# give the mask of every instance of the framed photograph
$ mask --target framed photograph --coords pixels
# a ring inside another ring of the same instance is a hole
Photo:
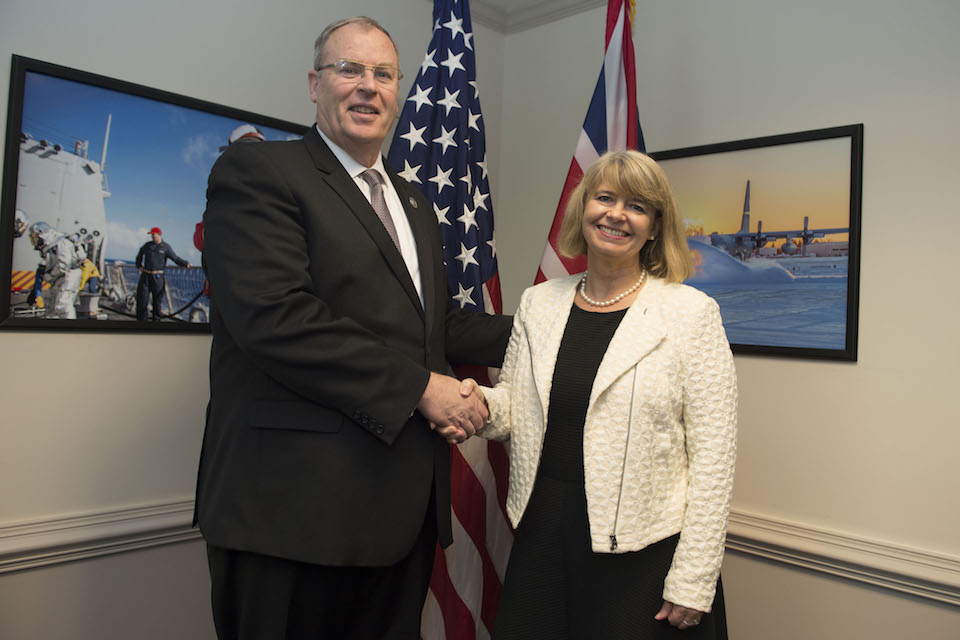
[[[735,353],[856,361],[858,309],[863,125],[845,126],[651,153],[668,175],[676,194],[696,266],[696,274],[686,282],[713,297],[719,304],[727,336]]]
[[[201,261],[207,176],[216,158],[228,145],[300,138],[306,130],[304,126],[28,58],[13,56],[4,154],[3,189],[0,204],[0,275],[0,329],[26,329],[208,332],[209,301]]]

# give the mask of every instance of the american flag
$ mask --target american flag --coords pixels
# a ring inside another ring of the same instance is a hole
[[[387,160],[407,181],[417,186],[432,205],[443,235],[449,294],[462,309],[500,313],[502,307],[493,230],[493,216],[485,148],[485,133],[476,78],[475,45],[467,0],[434,0],[432,39],[400,116]],[[424,607],[421,635],[424,640],[466,640],[489,638],[513,537],[505,512],[508,459],[502,445],[473,438],[451,449],[451,491],[454,544],[444,551],[438,547],[427,600]],[[473,369],[462,373],[489,383],[486,370]]]
[[[635,11],[634,0],[608,0],[606,27],[606,51],[603,66],[584,121],[539,267],[535,283],[586,270],[586,255],[571,259],[561,256],[557,250],[558,237],[569,195],[582,179],[584,172],[604,151],[630,149],[645,150],[636,101],[635,56],[631,33],[633,16]]]

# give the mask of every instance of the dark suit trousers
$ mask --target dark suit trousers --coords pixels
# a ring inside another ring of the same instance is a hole
[[[435,500],[432,495],[424,523],[415,545],[403,560],[389,567],[341,567],[316,565],[248,552],[232,550],[208,545],[208,558],[211,578],[214,621],[219,640],[418,640],[420,636],[420,617],[431,574],[437,541]]]

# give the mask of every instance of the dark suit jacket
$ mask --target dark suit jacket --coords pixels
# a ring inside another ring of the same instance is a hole
[[[403,203],[416,240],[425,302],[422,307],[404,262],[367,200],[313,127],[303,140],[231,146],[216,163],[209,178],[203,259],[211,290],[212,348],[210,366],[211,395],[198,478],[196,516],[205,539],[212,545],[320,564],[348,566],[385,566],[399,561],[411,548],[425,519],[432,485],[436,479],[440,539],[449,544],[449,448],[414,409],[426,386],[430,371],[447,371],[448,361],[500,366],[512,319],[460,311],[449,304],[436,215],[420,193],[387,168]]]

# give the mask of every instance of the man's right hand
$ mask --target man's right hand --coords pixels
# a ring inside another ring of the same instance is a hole
[[[461,394],[461,382],[451,377],[431,372],[427,386],[418,404],[417,408],[432,425],[440,425],[444,427],[456,427],[463,432],[464,439],[471,437],[485,424],[489,414],[478,388],[475,393],[471,393],[465,397]]]

